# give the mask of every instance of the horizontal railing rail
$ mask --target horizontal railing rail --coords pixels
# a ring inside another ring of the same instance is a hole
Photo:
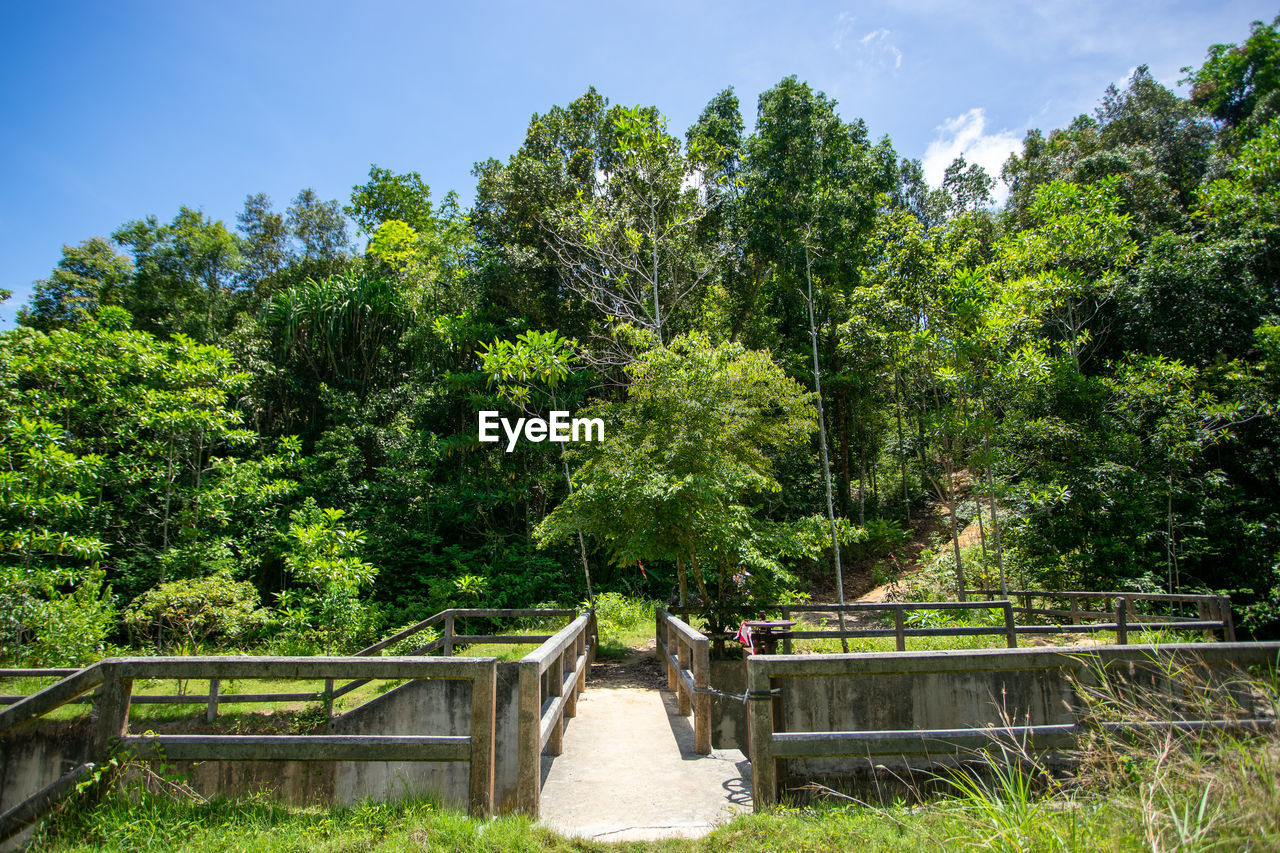
[[[667,674],[668,689],[676,694],[678,711],[683,716],[693,715],[695,754],[711,754],[710,639],[667,610],[659,609],[655,612],[656,630],[656,647]]]
[[[1151,593],[1121,591],[1037,590],[1010,590],[1006,593],[990,589],[973,590],[972,595],[1006,598],[1015,602],[1015,612],[1025,617],[1067,618],[1071,626],[1086,626],[1093,622],[1112,618],[1117,609],[1116,602],[1122,598],[1126,612],[1125,623],[1130,626],[1149,625],[1153,629],[1221,631],[1224,641],[1234,642],[1236,638],[1230,598],[1226,596],[1209,594]],[[1149,607],[1167,605],[1168,613],[1139,612],[1142,605]],[[1185,613],[1194,609],[1196,616],[1179,615],[1178,611]],[[1099,607],[1090,607],[1089,603],[1098,603]],[[1067,606],[1054,606],[1064,601]]]
[[[1017,648],[1019,635],[1115,632],[1117,645],[1127,645],[1130,633],[1168,630],[1183,632],[1203,631],[1209,637],[1220,631],[1224,642],[1236,641],[1229,600],[1223,596],[1146,593],[1039,592],[1011,590],[1008,598],[993,598],[994,590],[978,590],[972,594],[989,596],[984,600],[961,602],[858,602],[841,605],[813,604],[780,605],[766,609],[789,620],[809,613],[853,615],[883,613],[892,614],[893,627],[867,624],[794,629],[780,634],[784,653],[793,653],[793,641],[815,639],[849,639],[895,637],[897,651],[906,651],[906,640],[911,637],[1004,636],[1008,648]],[[908,626],[907,613],[923,611],[1000,609],[1002,613],[1001,625]],[[1183,617],[1136,613],[1133,597],[1140,601],[1168,601],[1198,608],[1199,617]],[[1075,597],[1077,603],[1068,609],[1058,610],[1017,605],[1020,596]],[[1028,623],[1017,618],[1041,615],[1070,615],[1072,623]],[[1091,610],[1078,605],[1085,598],[1100,598],[1109,610]],[[717,642],[732,638],[722,631],[706,635]],[[677,615],[695,612],[692,608],[672,608],[670,612]]]
[[[966,602],[860,602],[841,605],[784,605],[778,608],[786,620],[795,615],[811,612],[841,614],[892,612],[894,621],[892,629],[863,626],[792,631],[783,636],[784,653],[791,654],[793,649],[792,641],[798,639],[895,637],[897,651],[905,651],[907,637],[966,636],[1004,635],[1008,648],[1017,648],[1017,634],[1013,616],[1012,601]],[[985,610],[1002,609],[1003,626],[970,626],[908,627],[906,623],[907,612],[943,610]]]

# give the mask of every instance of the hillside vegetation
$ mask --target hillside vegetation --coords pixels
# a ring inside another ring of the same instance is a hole
[[[282,210],[255,193],[233,224],[210,219],[196,205],[124,223],[109,235],[75,235],[0,344],[0,663],[83,663],[120,646],[170,652],[252,647],[287,653],[347,652],[446,606],[506,607],[579,602],[602,591],[699,601],[712,628],[831,580],[837,567],[893,576],[914,509],[940,508],[944,533],[926,557],[948,595],[991,586],[1230,593],[1246,631],[1274,635],[1280,612],[1280,18],[1186,70],[1189,98],[1163,87],[1143,66],[1067,127],[1030,133],[1002,170],[1008,201],[994,204],[995,177],[960,158],[937,187],[862,120],[845,121],[830,98],[791,77],[758,96],[750,131],[737,92],[721,91],[683,134],[669,127],[657,106],[614,106],[597,90],[531,118],[525,142],[507,158],[477,163],[474,205],[434,196],[419,175],[374,167],[344,201],[303,190]],[[529,418],[560,410],[604,422],[602,442],[479,441],[479,412]],[[961,548],[960,530],[979,521],[980,547]]]

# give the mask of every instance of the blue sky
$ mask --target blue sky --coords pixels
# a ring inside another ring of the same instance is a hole
[[[398,171],[418,170],[438,197],[451,188],[470,201],[474,161],[513,154],[533,113],[570,101],[592,84],[614,103],[657,105],[681,133],[717,91],[734,86],[750,124],[758,94],[791,73],[838,99],[844,118],[863,117],[875,138],[888,133],[901,155],[924,158],[933,175],[961,151],[995,170],[1029,127],[1054,128],[1093,108],[1105,87],[1145,62],[1160,80],[1174,86],[1184,65],[1200,64],[1210,43],[1242,41],[1252,20],[1276,17],[1276,1],[1169,2],[900,0],[896,2],[651,2],[643,4],[532,2],[456,4],[417,2],[6,2],[0,8],[0,285],[16,295],[0,308],[0,329],[12,327],[13,312],[59,259],[60,249],[152,213],[168,221],[184,203],[233,224],[247,193],[267,192],[281,209],[303,186],[344,201],[372,163]]]

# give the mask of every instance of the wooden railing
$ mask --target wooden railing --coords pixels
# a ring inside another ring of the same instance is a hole
[[[470,765],[468,805],[472,815],[485,816],[492,810],[496,672],[496,658],[358,657],[245,657],[112,658],[100,661],[0,711],[0,735],[19,724],[45,714],[99,687],[90,751],[94,761],[101,761],[119,748],[142,760],[449,761],[467,761]],[[208,680],[249,679],[463,680],[471,682],[471,726],[469,735],[406,735],[384,736],[348,735],[253,736],[239,735],[129,735],[128,724],[134,680],[155,678]],[[0,840],[11,836],[40,815],[29,800],[0,816]],[[48,807],[56,801],[46,789],[35,796]]]
[[[754,809],[759,810],[778,802],[778,762],[787,759],[849,757],[872,762],[891,756],[952,756],[963,750],[979,750],[1011,737],[1037,751],[1073,748],[1084,727],[1079,719],[1067,724],[1009,726],[1004,708],[992,706],[990,726],[963,728],[909,728],[863,731],[777,731],[788,716],[780,681],[792,678],[808,684],[823,678],[882,676],[913,679],[927,675],[1057,670],[1075,674],[1105,668],[1151,665],[1164,657],[1181,665],[1191,661],[1211,667],[1263,666],[1275,670],[1280,652],[1280,642],[1108,647],[1087,653],[1068,653],[1053,649],[979,650],[946,653],[750,656],[747,661],[749,756],[752,763]],[[1273,711],[1254,718],[1219,720],[1111,721],[1101,726],[1112,730],[1129,728],[1228,729],[1258,730],[1278,727]]]
[[[533,817],[539,814],[541,782],[541,756],[544,750],[552,756],[561,754],[565,718],[576,717],[578,697],[585,688],[587,675],[595,655],[597,640],[595,611],[586,611],[519,661],[518,747],[520,751],[518,769],[517,809]]]
[[[409,652],[414,655],[429,655],[438,651],[444,657],[452,657],[455,646],[483,644],[540,644],[550,639],[554,635],[537,634],[457,634],[458,619],[497,619],[532,618],[541,620],[571,618],[577,614],[577,610],[550,608],[503,609],[452,608],[440,612],[381,641],[356,652],[355,656],[373,656],[436,625],[441,625],[441,636]],[[334,700],[368,683],[366,679],[352,681],[336,689],[332,681],[326,681],[325,692],[320,695],[330,717]],[[210,722],[216,710],[216,685],[211,685],[211,702]]]
[[[456,647],[491,643],[542,644],[520,663],[520,705],[522,716],[527,705],[535,709],[535,730],[526,738],[524,716],[520,720],[521,784],[532,766],[533,793],[521,789],[521,805],[537,815],[540,752],[559,754],[564,717],[573,717],[596,646],[594,612],[585,613],[555,634],[500,634],[458,633],[468,620],[530,619],[550,620],[574,617],[578,611],[567,609],[446,609],[348,657],[152,657],[108,659],[79,670],[59,668],[2,669],[0,678],[61,678],[31,695],[0,698],[0,733],[69,703],[92,703],[97,711],[91,752],[99,761],[118,743],[140,759],[192,760],[405,761],[471,761],[470,804],[473,813],[486,814],[492,809],[496,659],[453,656]],[[127,732],[129,707],[140,704],[205,704],[208,722],[215,720],[219,704],[306,701],[321,701],[331,718],[334,700],[378,679],[437,679],[473,681],[473,725],[480,724],[480,737],[441,736],[317,735],[293,736],[195,735],[129,736]],[[0,817],[0,830],[16,832],[51,806],[88,772],[84,764]],[[323,691],[220,693],[221,684],[228,679],[313,679],[325,684]],[[133,681],[142,678],[208,682],[208,692],[171,695],[133,695]],[[400,656],[383,656],[385,650],[439,625],[440,635]]]
[[[578,614],[576,610],[555,608],[501,609],[452,608],[439,612],[353,654],[358,657],[370,657],[439,625],[441,635],[407,652],[414,657],[438,654],[447,657],[452,656],[456,646],[484,644],[538,644],[550,639],[550,634],[457,634],[458,620],[480,620],[525,619],[548,620],[569,619]],[[331,679],[325,681],[323,689],[312,691],[241,693],[222,693],[222,679],[209,680],[207,692],[174,694],[138,695],[132,697],[131,704],[205,704],[206,722],[216,721],[220,705],[283,702],[322,702],[328,715],[332,718],[334,701],[368,683],[369,679],[357,679],[337,687]],[[0,669],[0,679],[50,677],[64,677],[80,670],[60,668]],[[0,695],[0,706],[11,705],[26,697],[19,695]],[[72,701],[83,704],[91,703],[93,697],[83,696]]]
[[[1014,622],[1012,602],[1008,601],[987,601],[983,602],[928,602],[908,603],[894,602],[854,603],[842,605],[786,605],[776,608],[789,620],[793,615],[810,612],[839,614],[874,613],[892,612],[894,621],[893,628],[868,627],[863,626],[792,631],[782,637],[784,653],[792,654],[792,641],[798,639],[895,637],[897,651],[906,651],[906,637],[970,636],[1003,635],[1009,648],[1017,648],[1017,627]],[[1001,609],[1004,624],[999,626],[906,627],[906,613],[918,611],[951,610],[985,610]]]
[[[793,631],[783,637],[783,651],[790,655],[793,640],[830,638],[843,639],[894,636],[898,651],[905,651],[907,637],[969,636],[1004,635],[1008,648],[1016,648],[1018,635],[1115,632],[1117,645],[1128,645],[1130,634],[1166,630],[1189,632],[1202,631],[1211,637],[1220,631],[1225,642],[1235,642],[1235,635],[1228,598],[1220,596],[1178,595],[1143,593],[1045,592],[1011,591],[1008,599],[997,598],[995,590],[979,590],[972,594],[987,596],[986,600],[962,602],[884,602],[837,605],[785,605],[773,608],[787,619],[805,613],[849,614],[892,612],[894,627],[861,626]],[[918,611],[951,610],[982,610],[994,608],[1002,610],[1002,626],[976,626],[907,627],[905,613]],[[1138,612],[1136,602],[1163,602],[1173,606],[1196,607],[1200,616],[1196,618]],[[1051,602],[1055,599],[1071,602],[1067,609],[1033,605],[1037,602]],[[1045,617],[1070,617],[1070,623],[1038,623],[1030,620]],[[1081,601],[1099,600],[1106,609],[1096,610],[1081,606]]]
[[[1218,595],[1124,592],[1010,590],[1005,594],[989,589],[979,589],[970,594],[992,598],[997,596],[1015,601],[1015,612],[1027,620],[1043,617],[1069,620],[1069,624],[1060,623],[1035,627],[1066,631],[1083,630],[1099,630],[1096,623],[1112,619],[1111,625],[1100,630],[1114,630],[1117,624],[1123,623],[1131,630],[1191,630],[1220,631],[1226,643],[1236,640],[1230,598]],[[1165,614],[1141,612],[1140,608],[1155,608],[1162,605],[1171,612]],[[1197,613],[1194,617],[1178,615],[1192,609]],[[1099,607],[1089,607],[1094,602]]]
[[[711,753],[710,650],[710,639],[667,610],[657,609],[656,614],[656,647],[667,671],[668,690],[676,693],[679,714],[686,716],[693,715],[694,729],[694,752],[705,755]]]

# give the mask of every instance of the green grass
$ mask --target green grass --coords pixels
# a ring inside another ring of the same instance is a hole
[[[636,649],[646,647],[655,635],[655,611],[659,602],[626,596],[616,593],[602,593],[595,598],[597,622],[600,643],[596,656],[605,659],[618,659],[626,656]]]
[[[1280,797],[1276,740],[1216,741],[1210,750],[1190,748],[1122,753],[1132,764],[1123,774],[1040,797],[1027,770],[1009,770],[982,781],[960,782],[953,793],[910,808],[902,803],[881,808],[828,800],[801,807],[784,807],[738,817],[701,839],[609,844],[559,836],[521,817],[505,816],[481,822],[429,803],[366,804],[350,808],[289,808],[258,799],[196,803],[153,793],[115,791],[94,803],[83,800],[44,824],[31,850],[52,853],[79,851],[311,851],[519,851],[806,851],[1025,850],[1029,851],[1268,850],[1280,848]]]

